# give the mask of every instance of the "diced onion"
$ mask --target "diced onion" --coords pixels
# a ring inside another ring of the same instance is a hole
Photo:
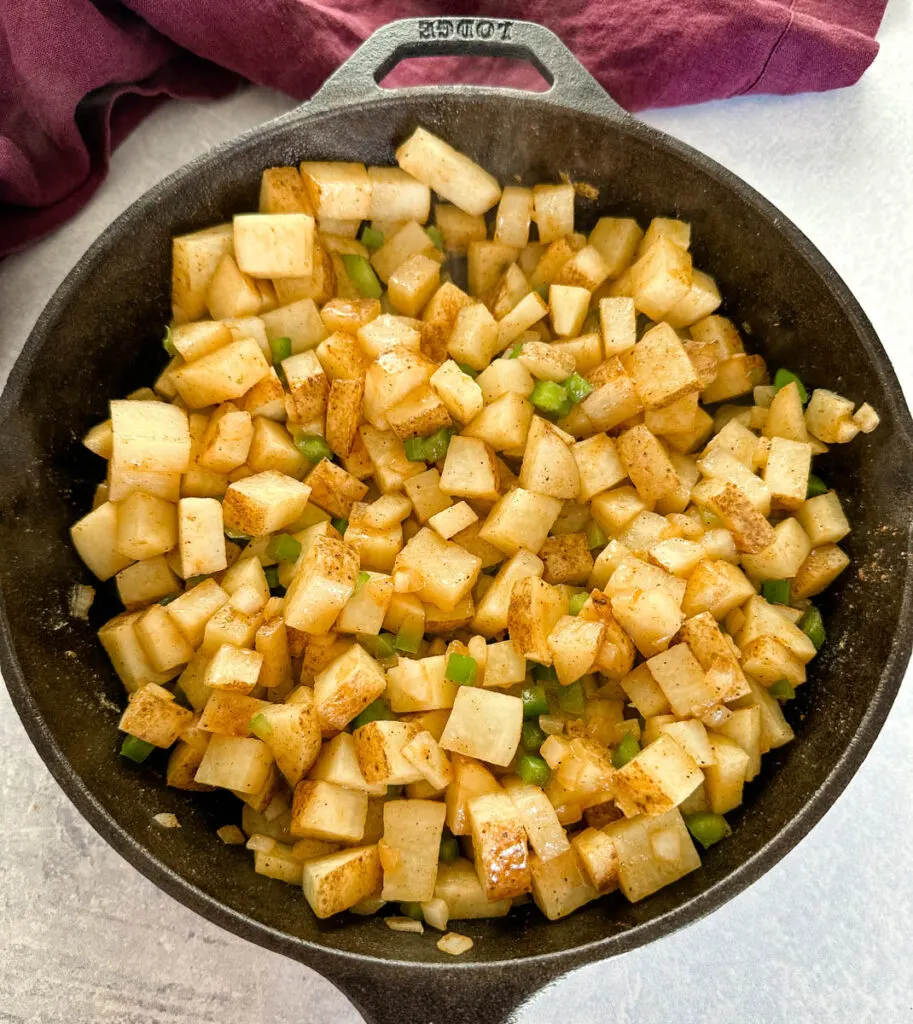
[[[277,793],[267,806],[264,812],[264,816],[268,822],[272,822],[288,811],[289,807],[288,803],[282,795]]]
[[[400,861],[400,853],[381,839],[378,843],[378,854],[381,865],[384,871],[392,871],[396,869]]]
[[[564,730],[564,721],[563,717],[556,715],[539,715],[539,727],[548,735],[561,735]]]
[[[82,584],[75,584],[71,589],[69,596],[69,612],[72,617],[83,620],[87,620],[89,611],[94,601],[96,592],[94,588],[90,586]]]
[[[448,922],[450,910],[447,904],[443,899],[435,898],[421,904],[421,907],[425,921],[429,925],[441,931],[445,930]]]
[[[362,916],[369,916],[378,912],[387,902],[379,897],[370,897],[356,904],[350,908],[350,912]]]
[[[276,847],[276,840],[268,836],[254,833],[248,840],[246,844],[247,849],[264,853],[269,853]]]
[[[181,828],[180,824],[175,814],[171,813],[160,813],[153,816],[153,820],[162,828]]]
[[[421,921],[406,917],[389,917],[385,919],[386,926],[394,931],[420,934],[424,934],[424,927]]]
[[[227,825],[218,829],[216,833],[223,843],[227,845],[244,845],[246,840],[243,832],[237,825]]]
[[[467,936],[453,932],[449,932],[439,939],[436,945],[440,951],[455,956],[461,955],[473,947],[473,940]]]

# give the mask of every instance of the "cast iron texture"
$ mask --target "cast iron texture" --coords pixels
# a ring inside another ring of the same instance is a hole
[[[0,635],[4,676],[25,727],[56,779],[93,826],[146,876],[192,909],[244,937],[313,966],[346,992],[371,1021],[505,1021],[522,998],[574,967],[632,949],[703,916],[759,877],[809,830],[838,796],[876,738],[903,676],[911,645],[911,564],[907,540],[913,425],[888,359],[864,314],[830,266],[799,231],[749,187],[709,159],[639,123],[616,106],[549,31],[529,23],[443,20],[398,22],[377,32],[311,103],[216,150],[166,179],[119,218],[83,257],[42,313],[0,403]],[[839,486],[855,528],[847,544],[854,566],[821,604],[831,639],[790,712],[797,741],[766,760],[763,778],[749,788],[745,806],[732,816],[734,836],[705,854],[703,868],[636,906],[612,897],[552,925],[528,907],[504,920],[456,924],[476,941],[472,952],[455,961],[438,954],[433,939],[396,936],[376,920],[356,918],[317,923],[296,891],[254,874],[247,851],[219,843],[214,828],[237,819],[237,803],[165,788],[158,768],[136,767],[116,755],[122,690],[95,638],[105,601],[90,626],[67,617],[67,595],[74,581],[89,577],[68,543],[68,526],[88,509],[103,466],[78,443],[83,431],[106,415],[107,400],[147,383],[163,362],[160,338],[169,315],[170,237],[255,208],[261,169],[311,158],[392,163],[395,145],[421,124],[467,152],[503,181],[554,181],[562,171],[600,188],[599,201],[579,203],[581,224],[607,213],[679,215],[693,224],[695,263],[715,273],[732,317],[774,366],[786,363],[812,386],[831,386],[856,400],[870,399],[883,417],[879,430],[820,459],[820,475]],[[460,87],[384,92],[375,81],[404,56],[447,52],[529,58],[554,86],[544,94]],[[181,830],[157,829],[151,816],[166,810],[178,814]]]

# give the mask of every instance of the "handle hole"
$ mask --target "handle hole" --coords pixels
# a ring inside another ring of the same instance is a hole
[[[399,61],[388,70],[381,69],[377,81],[378,86],[387,89],[394,89],[419,86],[462,84],[467,85],[489,85],[507,87],[530,92],[546,92],[553,84],[534,63],[526,59],[501,56],[497,57],[469,56],[436,56],[408,57]]]

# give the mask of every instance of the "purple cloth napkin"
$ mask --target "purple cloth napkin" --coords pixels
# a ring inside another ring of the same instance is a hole
[[[874,39],[887,0],[562,0],[465,0],[458,4],[426,0],[41,0],[40,6],[18,0],[0,0],[0,256],[19,249],[61,224],[87,201],[106,173],[111,150],[164,97],[217,97],[249,79],[304,100],[379,25],[399,17],[469,16],[520,17],[541,22],[555,31],[620,104],[631,110],[678,105],[747,94],[819,91],[855,84],[879,49]],[[428,66],[420,61],[406,61],[389,77],[392,85],[463,81],[531,86],[536,76],[525,66],[499,60],[453,60]]]

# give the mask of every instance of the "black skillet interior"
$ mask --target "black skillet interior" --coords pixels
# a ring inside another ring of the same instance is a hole
[[[111,605],[101,598],[88,626],[67,616],[67,597],[74,580],[92,582],[67,542],[67,527],[88,509],[104,465],[78,443],[87,427],[105,417],[107,400],[148,383],[164,361],[160,339],[169,315],[170,237],[256,208],[260,170],[313,157],[391,164],[396,144],[421,124],[467,152],[503,182],[557,181],[562,171],[599,187],[599,201],[579,200],[578,223],[587,227],[601,214],[676,215],[693,223],[695,264],[716,275],[730,315],[773,366],[787,364],[812,386],[827,386],[876,406],[883,418],[879,430],[816,461],[816,472],[840,488],[855,528],[846,545],[855,563],[821,604],[831,639],[790,711],[798,740],[765,760],[765,771],[733,818],[734,836],[705,854],[700,871],[635,906],[611,896],[554,925],[526,907],[502,921],[460,923],[476,944],[446,975],[460,978],[461,992],[446,999],[454,1021],[483,988],[493,1000],[480,1016],[493,1020],[511,1000],[576,964],[623,951],[701,916],[762,873],[810,828],[845,785],[877,733],[899,683],[910,649],[906,498],[910,492],[911,423],[897,381],[866,319],[834,273],[795,228],[740,181],[700,155],[621,114],[548,31],[516,22],[508,30],[522,46],[497,48],[475,27],[474,51],[531,55],[562,87],[545,94],[462,88],[385,93],[368,80],[408,54],[465,50],[451,42],[420,45],[421,23],[405,22],[383,29],[313,103],[214,152],[168,179],[124,214],[78,264],[39,321],[0,405],[0,582],[3,598],[4,673],[15,702],[37,747],[71,798],[110,842],[167,891],[225,927],[317,967],[366,1007],[389,998],[400,1021],[414,1014],[392,994],[407,983],[407,971],[386,971],[377,961],[440,963],[433,941],[395,936],[376,920],[351,917],[317,924],[297,892],[253,873],[248,852],[221,844],[213,830],[239,818],[235,801],[166,789],[160,763],[139,769],[116,755],[122,690],[93,634]],[[183,828],[169,832],[153,825],[152,815],[175,811]],[[437,974],[410,971],[408,984],[436,985]],[[471,966],[512,962],[511,973]]]

